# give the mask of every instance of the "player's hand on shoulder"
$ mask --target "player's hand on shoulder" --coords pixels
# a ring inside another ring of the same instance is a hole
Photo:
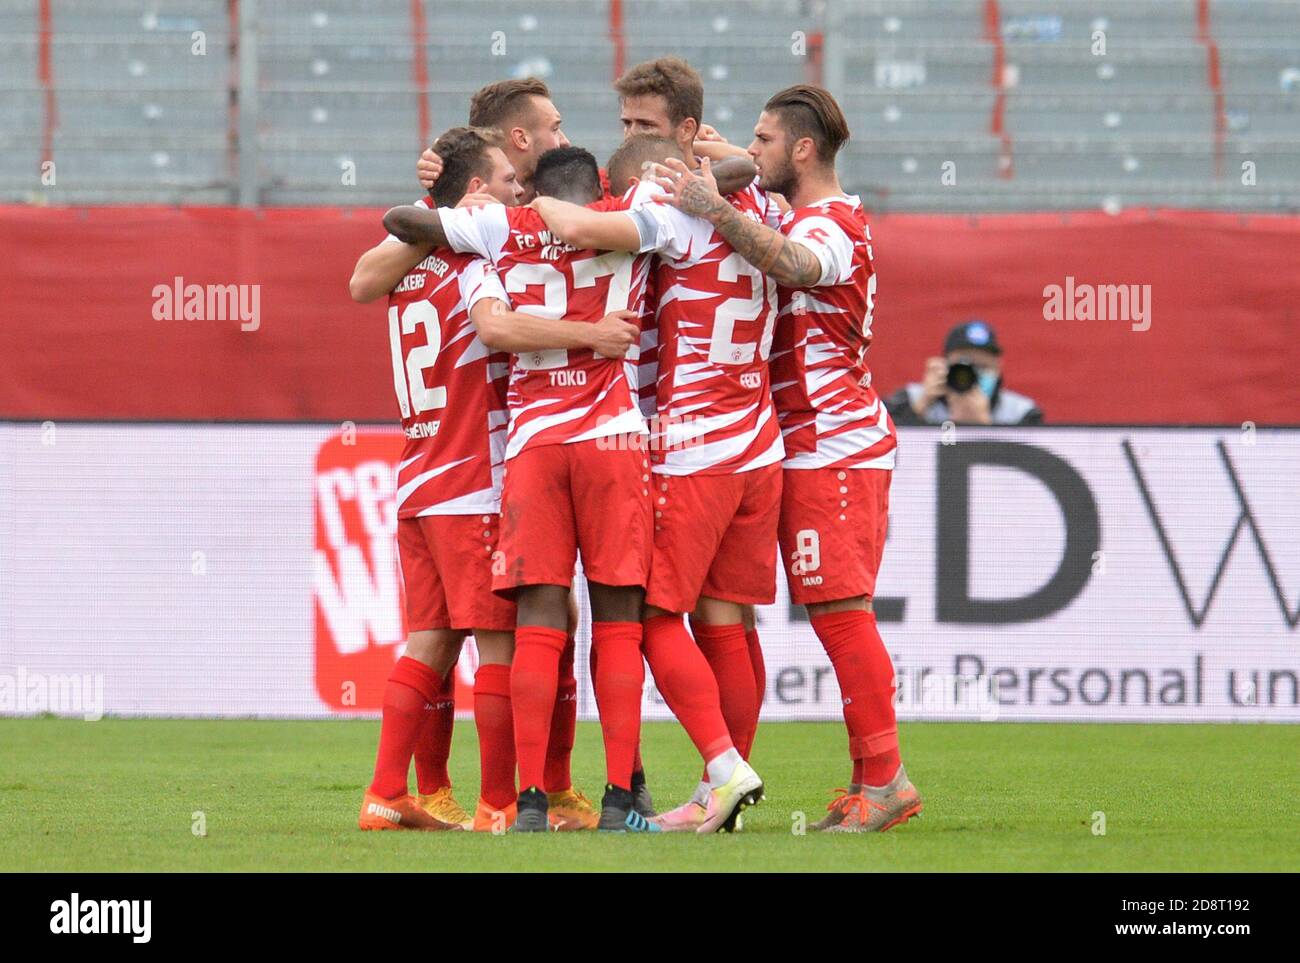
[[[493,204],[500,203],[495,197],[489,194],[481,192],[467,193],[456,205],[457,208],[473,208],[482,207]]]
[[[692,172],[684,162],[676,158],[668,158],[665,165],[670,171],[664,178],[655,178],[655,182],[671,196],[663,201],[671,203],[684,212],[697,216],[706,216],[720,204],[726,205],[718,192],[710,160],[706,157],[701,160],[700,173]]]
[[[728,143],[727,139],[722,135],[713,127],[707,124],[701,124],[697,132],[695,139],[699,141],[710,142]]]
[[[431,190],[444,169],[442,159],[430,148],[426,148],[421,155],[417,164],[417,176],[422,186],[427,190]]]
[[[610,359],[623,359],[631,347],[639,341],[640,333],[637,313],[630,310],[618,310],[608,314],[592,326],[591,337],[593,351],[603,357]]]
[[[671,195],[675,178],[674,170],[661,163],[653,161],[646,161],[643,166],[641,177],[642,182],[649,182],[656,185],[668,194],[664,195],[656,195],[654,199],[661,202],[671,202]]]

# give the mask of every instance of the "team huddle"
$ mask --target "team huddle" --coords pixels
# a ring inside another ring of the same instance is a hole
[[[397,474],[398,536],[410,636],[387,684],[375,774],[361,806],[361,829],[668,832],[733,831],[744,809],[764,799],[764,781],[749,762],[767,682],[753,606],[775,601],[778,556],[786,571],[792,602],[804,605],[840,683],[852,775],[816,829],[883,832],[921,812],[921,799],[901,765],[894,707],[894,670],[870,606],[885,540],[897,435],[865,364],[876,284],[869,231],[860,201],[840,190],[834,159],[850,132],[834,97],[815,85],[790,86],[767,101],[744,151],[701,123],[704,85],[685,61],[667,57],[635,66],[616,82],[625,139],[602,170],[589,152],[569,144],[546,85],[535,79],[493,83],[473,96],[468,126],[451,128],[421,158],[418,172],[430,198],[385,214],[388,236],[359,260],[350,288],[357,301],[387,296],[394,381],[406,439]],[[690,800],[656,814],[639,751],[645,665],[699,753],[704,769]],[[591,608],[590,670],[604,742],[607,783],[599,810],[573,785],[569,766],[576,716],[573,580],[579,559]],[[455,802],[448,779],[454,666],[469,632],[479,648],[473,698],[483,781],[473,817]],[[414,756],[419,794],[409,794],[408,772]]]

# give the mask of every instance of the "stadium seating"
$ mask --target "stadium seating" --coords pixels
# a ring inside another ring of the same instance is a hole
[[[705,5],[680,0],[623,0],[619,31],[604,0],[426,0],[420,51],[410,0],[312,0],[284,5],[261,0],[258,7],[258,187],[263,204],[384,204],[411,194],[423,99],[431,133],[464,119],[469,94],[492,79],[536,74],[552,85],[569,137],[604,158],[621,138],[610,82],[617,67],[671,52],[687,57],[706,79],[706,120],[742,144],[766,96],[783,85],[824,76],[842,99],[855,134],[840,164],[844,181],[873,207],[918,210],[983,210],[1145,205],[1274,210],[1300,206],[1300,16],[1290,0],[857,0],[820,5],[794,0],[738,0]],[[2,0],[0,15],[0,199],[41,202],[231,202],[237,197],[236,34],[227,0],[60,0],[43,41],[37,3]],[[41,187],[38,175],[46,140],[59,167],[56,189]],[[43,45],[50,52],[51,84],[39,75]],[[207,52],[192,52],[200,30]]]

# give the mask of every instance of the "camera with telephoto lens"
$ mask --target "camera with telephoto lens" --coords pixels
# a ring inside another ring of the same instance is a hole
[[[978,375],[975,367],[967,362],[957,362],[949,365],[946,378],[947,387],[955,393],[964,393],[970,391],[978,382]]]

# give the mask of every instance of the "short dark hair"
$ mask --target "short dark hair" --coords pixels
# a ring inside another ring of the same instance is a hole
[[[525,119],[525,115],[533,110],[532,97],[550,98],[550,90],[544,82],[536,77],[501,81],[487,85],[475,93],[470,103],[469,124],[475,127],[494,127],[508,133],[509,129]]]
[[[643,62],[629,69],[615,83],[615,89],[621,98],[657,95],[665,99],[670,120],[675,126],[688,118],[694,118],[698,124],[702,122],[704,91],[701,77],[685,60],[674,56],[665,56],[652,61]]]
[[[802,84],[789,87],[772,96],[764,107],[764,111],[776,114],[793,141],[806,137],[811,138],[817,150],[819,160],[825,164],[832,164],[838,151],[850,139],[850,132],[843,112],[829,91],[816,85]]]
[[[504,139],[502,133],[494,128],[472,127],[454,127],[442,134],[432,147],[443,162],[443,169],[430,192],[436,206],[453,208],[465,194],[470,180],[476,176],[486,181],[491,178],[493,167],[490,149],[503,147]]]
[[[682,160],[681,150],[677,143],[671,139],[653,134],[637,134],[629,137],[614,151],[606,165],[611,187],[616,194],[625,190],[629,177],[640,177],[647,162],[662,162],[671,156]]]
[[[576,197],[597,199],[603,194],[597,163],[593,155],[583,148],[570,145],[549,150],[542,154],[538,159],[532,181],[536,194],[570,199]]]

